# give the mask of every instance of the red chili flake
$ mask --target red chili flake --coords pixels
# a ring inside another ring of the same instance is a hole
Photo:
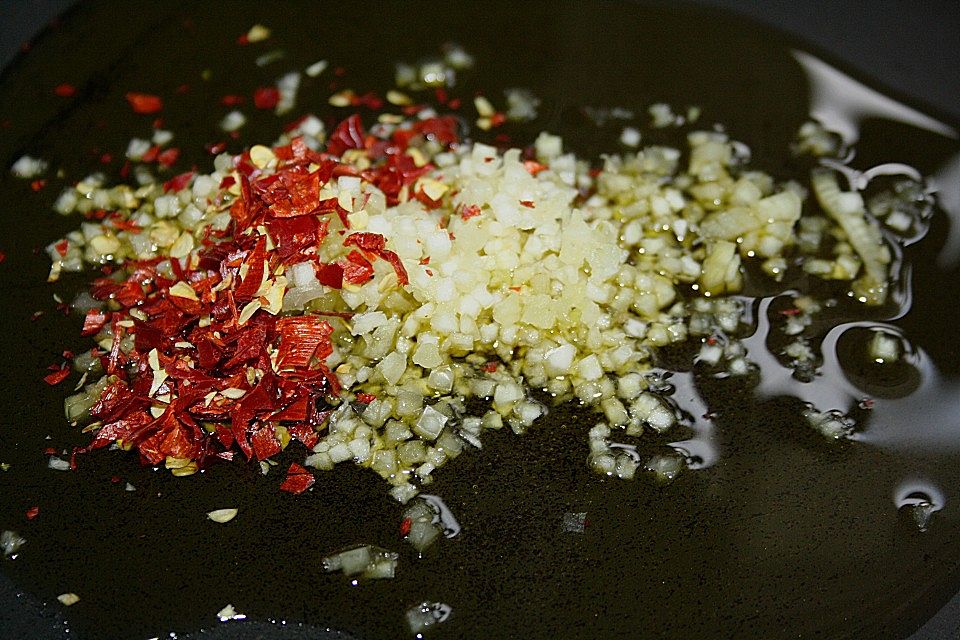
[[[179,158],[181,152],[179,148],[173,147],[174,148],[166,149],[158,154],[157,159],[158,164],[164,167],[169,167],[176,163]]]
[[[26,519],[30,521],[34,520],[38,516],[40,511],[39,506],[36,505],[29,508],[25,513]]]
[[[30,185],[31,189],[35,192],[39,192],[41,190],[46,186],[47,182],[45,179],[38,179],[31,182]]]
[[[871,398],[864,397],[860,400],[858,404],[861,409],[868,410],[872,410],[875,405],[875,401]]]
[[[346,68],[342,66],[339,66],[334,69],[334,75],[338,77],[343,77],[346,73]]]
[[[277,439],[273,425],[267,424],[254,432],[250,439],[251,445],[256,459],[262,461],[270,458],[278,453],[282,450],[279,442]]]
[[[141,162],[148,163],[156,161],[161,149],[158,145],[153,145],[145,152],[141,158]]]
[[[331,325],[317,316],[309,315],[283,317],[277,321],[276,327],[280,340],[277,356],[277,369],[282,371],[307,368],[314,356],[322,360],[331,354],[333,349],[329,337],[334,332]]]
[[[457,110],[461,108],[462,102],[460,98],[453,98],[447,102],[447,107],[453,110]]]
[[[383,106],[383,101],[375,92],[368,92],[362,95],[353,95],[350,100],[351,106],[364,106],[374,111],[380,110]]]
[[[53,90],[54,94],[60,97],[72,97],[76,92],[76,88],[74,85],[67,83],[63,83],[56,86]]]
[[[322,264],[315,268],[317,278],[320,283],[326,286],[337,289],[342,288],[344,279],[344,268],[338,264]]]
[[[430,269],[425,269],[425,272],[428,276],[433,277],[434,274],[432,270]]]
[[[422,265],[428,265],[430,262],[430,256],[429,256],[422,258],[419,260],[419,264]]]
[[[163,117],[158,117],[153,120],[152,124],[152,128],[155,129],[162,129],[164,126],[164,121]]]
[[[348,149],[359,149],[364,147],[366,135],[359,115],[354,114],[341,122],[331,134],[327,146],[327,152],[335,156],[340,156]]]
[[[270,110],[274,109],[278,104],[280,97],[280,93],[276,86],[258,87],[254,92],[253,97],[254,106],[259,109]]]
[[[506,115],[501,112],[496,112],[490,119],[491,127],[498,127],[502,125],[506,122]]]
[[[547,170],[547,165],[536,162],[532,160],[523,160],[523,168],[527,170],[530,175],[534,176],[541,172]]]
[[[717,338],[713,336],[709,336],[705,341],[707,345],[712,346],[714,346],[719,343]]]
[[[103,164],[107,164],[111,163],[113,159],[111,154],[107,153],[103,153],[100,157],[99,161]]]
[[[44,377],[44,381],[49,385],[54,386],[60,383],[68,377],[70,373],[70,369],[64,364],[52,373]]]
[[[311,487],[315,483],[315,479],[312,473],[299,464],[292,463],[288,469],[287,476],[281,485],[280,490],[296,495],[301,494]]]
[[[523,206],[528,208],[533,209],[535,208],[535,204],[533,201],[529,200],[521,200],[520,203]]]
[[[395,252],[385,249],[386,238],[379,234],[360,232],[351,235],[344,239],[343,246],[355,246],[363,250],[373,254],[385,260],[391,264],[396,272],[398,283],[402,286],[408,284],[409,280],[405,269],[399,257]]]
[[[212,155],[218,155],[226,150],[227,146],[227,143],[223,141],[212,143],[208,143],[204,145],[205,150]]]
[[[178,192],[187,187],[194,175],[194,171],[189,171],[178,175],[165,182],[163,186],[164,192]]]
[[[142,114],[151,114],[156,113],[162,110],[163,106],[162,100],[157,96],[149,94],[136,92],[130,92],[126,94],[126,99],[135,113]]]
[[[376,400],[376,396],[372,394],[360,392],[356,394],[356,398],[358,402],[365,404],[369,404],[375,400]]]
[[[798,308],[790,308],[779,311],[781,314],[788,317],[792,316],[796,316],[802,314],[802,310]]]
[[[406,517],[401,521],[400,528],[400,535],[405,538],[410,532],[412,525],[412,518]]]
[[[483,365],[482,370],[487,373],[492,373],[496,371],[499,366],[499,363],[495,361],[489,361]]]
[[[126,231],[132,233],[139,233],[143,228],[132,220],[124,219],[117,215],[110,217],[111,225],[118,230]]]
[[[220,101],[222,105],[227,106],[235,106],[240,105],[244,103],[246,99],[244,95],[231,94],[222,96],[221,101]]]
[[[519,293],[522,291],[522,287],[517,286],[513,286],[508,288],[511,290],[517,293]]]
[[[126,160],[120,169],[118,173],[119,173],[120,177],[125,179],[128,177],[130,170],[130,164],[129,160]]]
[[[122,480],[120,476],[116,475],[112,475],[114,476],[111,476],[110,481],[112,484],[119,484]]]
[[[463,208],[461,212],[461,216],[462,220],[466,221],[473,217],[481,215],[481,209],[477,204],[472,204]]]
[[[103,329],[108,319],[108,315],[101,311],[91,310],[86,313],[84,320],[83,328],[81,332],[81,336],[88,336],[97,334]]]
[[[48,447],[43,450],[44,455],[50,456],[57,455],[58,453],[57,449],[53,447]]]

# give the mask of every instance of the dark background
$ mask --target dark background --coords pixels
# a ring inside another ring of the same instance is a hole
[[[960,117],[960,3],[955,0],[871,0],[867,2],[837,2],[829,0],[698,0],[697,4],[722,7],[796,34],[874,77],[893,89],[919,98],[941,111]],[[76,0],[1,0],[0,5],[0,65],[5,65],[35,32]]]

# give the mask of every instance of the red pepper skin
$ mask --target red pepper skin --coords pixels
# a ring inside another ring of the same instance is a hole
[[[142,114],[152,114],[160,112],[163,108],[163,101],[157,96],[149,94],[137,92],[130,92],[126,94],[126,99],[135,113]]]
[[[286,492],[296,495],[301,494],[311,487],[315,482],[315,478],[313,474],[299,464],[292,463],[288,470],[286,478],[280,486],[280,490]]]

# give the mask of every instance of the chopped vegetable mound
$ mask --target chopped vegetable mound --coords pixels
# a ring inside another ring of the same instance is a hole
[[[698,337],[706,340],[700,357],[713,364],[728,360],[732,374],[750,370],[737,345],[717,346],[710,327],[736,328],[738,317],[722,296],[740,291],[744,261],[753,260],[773,279],[781,278],[791,256],[815,276],[852,281],[866,304],[882,303],[889,256],[854,195],[838,193],[835,177],[814,173],[814,187],[828,216],[802,216],[806,190],[744,167],[724,133],[696,131],[688,135],[689,163],[682,167],[680,150],[656,145],[606,159],[599,170],[563,150],[561,139],[543,133],[530,151],[460,141],[457,121],[449,116],[404,120],[370,134],[353,114],[325,137],[322,123],[303,120],[312,132],[216,158],[211,175],[192,171],[135,188],[85,181],[60,196],[58,211],[90,214],[94,201],[101,212],[49,248],[52,278],[88,265],[115,265],[91,285],[82,328],[98,345],[73,363],[97,380],[66,400],[66,416],[94,434],[84,452],[114,444],[137,451],[143,462],[185,476],[238,450],[248,459],[269,460],[296,441],[308,451],[304,465],[325,471],[346,460],[371,468],[390,483],[392,496],[405,503],[430,481],[432,472],[468,448],[480,448],[482,432],[506,425],[521,433],[549,410],[534,391],[594,407],[605,420],[591,432],[591,466],[600,473],[630,478],[641,465],[608,441],[611,427],[633,436],[672,429],[682,416],[646,376],[654,349]],[[280,489],[298,495],[315,484],[312,471],[293,463]],[[829,260],[820,244],[829,232],[854,248]],[[145,94],[129,94],[134,109],[149,113],[162,106]],[[699,326],[705,317],[716,317],[719,325]],[[149,144],[135,153],[159,155]],[[47,380],[60,382],[60,367]]]

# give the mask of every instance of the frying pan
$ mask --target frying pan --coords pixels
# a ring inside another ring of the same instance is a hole
[[[56,315],[51,295],[70,291],[44,284],[46,264],[32,252],[77,224],[48,213],[55,190],[33,192],[4,176],[1,219],[9,226],[0,273],[5,330],[0,338],[1,458],[14,466],[0,477],[3,528],[17,529],[29,539],[19,559],[4,562],[0,630],[14,638],[148,638],[176,631],[178,637],[385,638],[402,635],[402,609],[421,600],[449,601],[455,613],[435,637],[906,637],[950,601],[915,638],[951,637],[960,626],[958,520],[951,509],[958,459],[952,451],[903,454],[853,448],[828,449],[817,439],[800,435],[789,404],[759,403],[746,395],[710,398],[726,417],[720,426],[730,434],[724,465],[686,475],[669,487],[603,482],[583,470],[583,413],[555,411],[547,433],[491,439],[485,450],[443,469],[435,489],[455,508],[465,532],[418,560],[396,540],[397,510],[371,475],[347,467],[321,476],[312,494],[295,498],[276,494],[277,478],[260,478],[251,465],[224,465],[185,481],[140,468],[134,459],[107,452],[86,457],[76,473],[58,475],[44,468],[44,447],[70,447],[83,441],[64,425],[58,405],[64,392],[38,382],[43,369],[65,348],[79,348],[76,319]],[[0,120],[12,120],[0,142],[3,168],[25,151],[53,159],[74,179],[93,169],[103,152],[121,153],[128,138],[149,132],[150,121],[128,115],[121,95],[134,88],[169,94],[182,82],[195,88],[164,113],[184,150],[184,165],[209,166],[197,140],[208,140],[221,113],[209,108],[219,95],[249,89],[323,56],[344,65],[356,86],[387,87],[390,61],[429,54],[447,39],[459,40],[481,61],[466,88],[532,87],[544,100],[542,126],[558,131],[587,156],[614,148],[617,131],[588,129],[576,108],[585,104],[639,106],[654,102],[697,103],[752,147],[759,166],[779,167],[786,142],[805,115],[811,92],[790,50],[798,41],[740,18],[701,8],[620,4],[426,3],[345,7],[316,3],[286,3],[283,11],[253,3],[90,2],[72,10],[7,69],[0,84]],[[957,8],[946,2],[908,10],[892,1],[867,10],[811,4],[716,2],[807,37],[869,75],[852,74],[913,105],[956,128]],[[917,277],[939,278],[940,291],[917,289],[914,310],[903,322],[933,357],[956,376],[957,340],[939,302],[957,299],[957,272],[939,270],[932,257],[917,256]],[[957,152],[957,142],[878,120],[862,124],[863,156],[883,157],[887,149],[928,172]],[[350,587],[320,571],[320,556],[357,541],[388,546],[404,553],[396,581]],[[894,479],[916,470],[938,477],[948,502],[924,535],[899,523],[888,493]],[[232,40],[256,22],[270,25],[288,58],[261,71]],[[593,525],[582,537],[563,533],[558,526],[564,512],[587,512]],[[265,117],[251,122],[239,144],[272,139],[277,122]],[[213,530],[203,514],[223,506],[239,506],[242,518]],[[215,612],[230,602],[253,621],[217,624]],[[79,92],[68,102],[51,99],[50,87],[74,82]],[[67,590],[81,594],[81,602],[66,610],[54,598]],[[42,510],[28,525],[22,511],[36,503]],[[197,79],[204,67],[217,71],[205,85]],[[931,235],[947,233],[942,219]]]

